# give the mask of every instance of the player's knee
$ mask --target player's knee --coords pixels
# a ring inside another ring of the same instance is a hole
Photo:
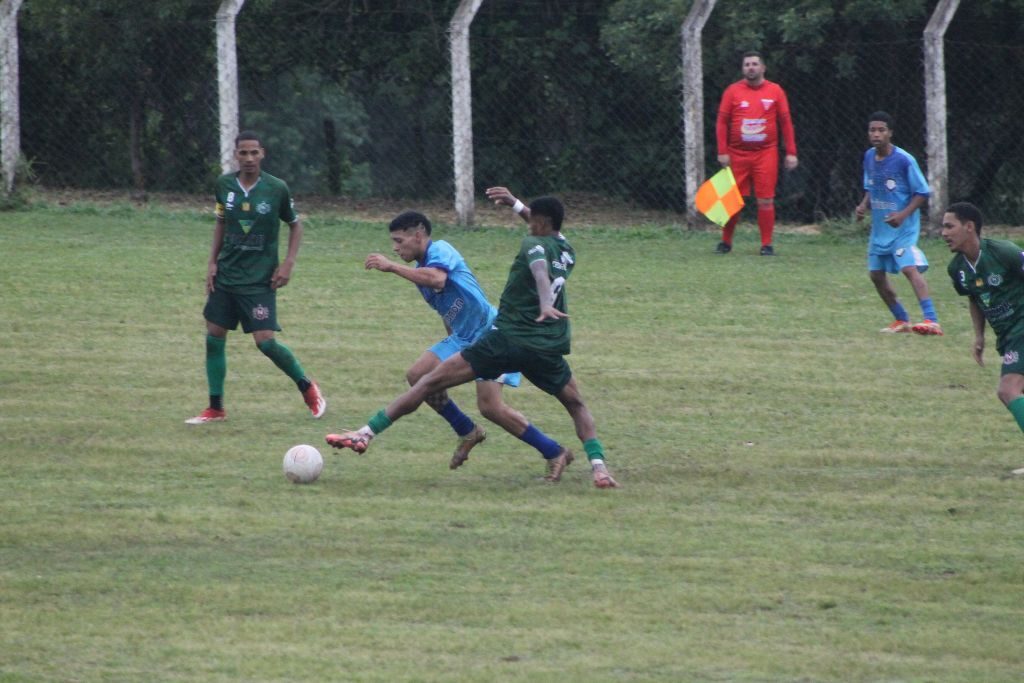
[[[504,412],[502,404],[489,401],[477,401],[477,407],[482,417],[492,422],[499,422]]]
[[[1012,401],[1021,396],[1020,388],[1001,383],[997,389],[997,396],[1002,403],[1008,406]]]

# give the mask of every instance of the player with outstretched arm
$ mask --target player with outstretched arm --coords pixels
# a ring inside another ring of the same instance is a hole
[[[431,221],[421,212],[406,211],[394,218],[388,227],[394,252],[406,263],[415,262],[415,267],[397,263],[380,253],[368,254],[364,264],[366,269],[392,273],[414,283],[427,304],[441,316],[448,336],[424,351],[406,373],[407,382],[412,385],[447,359],[473,343],[490,329],[497,315],[497,309],[489,302],[473,272],[459,251],[447,241],[432,239]],[[502,398],[502,386],[518,387],[521,380],[519,373],[505,373],[492,380],[476,381],[477,405],[482,415],[537,450],[547,462],[562,457],[567,464],[574,458],[572,453],[532,425],[523,414],[507,405]],[[486,432],[460,409],[445,391],[426,397],[426,403],[447,421],[459,437],[449,465],[452,470],[466,462],[472,449],[486,438]]]
[[[403,416],[415,411],[427,398],[448,388],[480,378],[495,378],[506,372],[520,372],[540,389],[556,397],[570,415],[590,463],[594,485],[600,489],[619,486],[607,469],[603,446],[598,437],[593,417],[583,400],[576,381],[564,356],[570,352],[570,334],[565,284],[575,265],[575,252],[561,233],[564,211],[562,203],[554,197],[541,197],[526,206],[502,186],[487,189],[487,196],[496,203],[510,206],[529,224],[529,230],[511,267],[493,327],[473,344],[450,357],[420,379],[409,389],[376,414],[360,430],[327,435],[326,440],[330,446],[364,452],[373,438]],[[548,480],[557,482],[570,460],[562,455],[549,461]]]

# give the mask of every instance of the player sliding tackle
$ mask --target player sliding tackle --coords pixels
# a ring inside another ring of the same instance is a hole
[[[594,484],[600,489],[619,486],[608,471],[593,417],[584,402],[575,379],[564,356],[570,352],[571,335],[566,302],[565,284],[575,265],[575,252],[560,232],[565,210],[560,201],[552,197],[537,198],[527,207],[502,186],[487,189],[487,196],[497,204],[508,205],[528,223],[529,230],[511,267],[494,326],[477,341],[448,358],[376,414],[360,430],[327,435],[326,440],[333,447],[365,452],[373,438],[403,416],[413,412],[429,397],[477,378],[494,379],[505,373],[519,372],[542,390],[556,397],[569,413],[590,462]],[[548,481],[558,481],[571,458],[567,449],[548,462]]]

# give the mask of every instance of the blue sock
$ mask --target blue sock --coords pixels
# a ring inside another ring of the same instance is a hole
[[[539,451],[545,459],[551,459],[557,457],[562,450],[561,446],[530,423],[524,433],[519,438]]]
[[[909,321],[909,316],[907,312],[900,302],[896,301],[895,303],[889,306],[889,308],[895,319],[899,321]]]
[[[458,408],[454,401],[449,400],[445,404],[439,412],[439,413],[451,426],[458,436],[464,436],[469,433],[474,429],[475,425],[471,419]]]
[[[920,304],[924,318],[933,321],[938,322],[937,314],[931,297],[920,301]]]

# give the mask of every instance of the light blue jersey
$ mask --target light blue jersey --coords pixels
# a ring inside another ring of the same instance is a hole
[[[422,261],[417,262],[417,268],[429,267],[444,271],[447,275],[446,283],[440,291],[416,285],[425,300],[441,317],[452,334],[434,345],[429,349],[443,361],[472,344],[491,328],[498,311],[487,299],[475,276],[462,256],[454,247],[444,240],[429,242]],[[516,388],[521,382],[520,373],[507,373],[494,380]]]
[[[906,208],[914,195],[930,196],[930,189],[914,157],[900,147],[894,146],[892,153],[882,160],[876,159],[876,151],[873,147],[865,152],[863,163],[864,177],[864,189],[870,194],[871,214],[871,232],[868,249],[869,255],[887,255],[912,248],[917,244],[920,231],[920,210],[915,210],[897,229],[885,223],[886,216]]]
[[[417,263],[418,268],[426,267],[440,269],[448,275],[443,289],[438,290],[416,285],[424,299],[442,318],[454,338],[465,346],[469,345],[490,328],[497,314],[496,308],[488,301],[476,278],[459,252],[447,242],[443,241],[432,241],[428,244],[423,260]]]

